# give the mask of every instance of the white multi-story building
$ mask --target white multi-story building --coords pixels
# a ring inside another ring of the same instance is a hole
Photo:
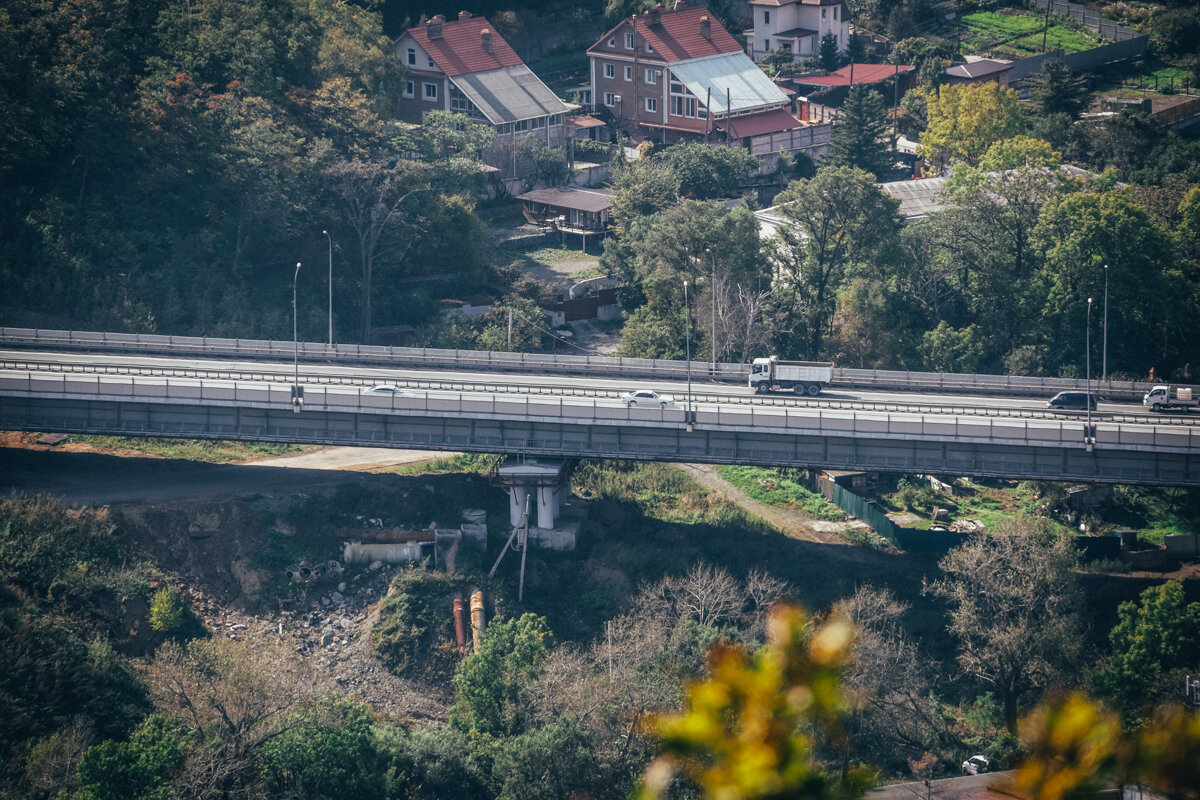
[[[748,53],[755,63],[759,63],[772,50],[782,50],[792,54],[794,63],[819,58],[822,38],[831,33],[837,38],[839,52],[844,52],[849,44],[849,21],[847,8],[843,0],[749,0],[754,24],[753,29],[744,31]]]

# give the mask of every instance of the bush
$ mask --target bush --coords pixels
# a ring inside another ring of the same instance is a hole
[[[391,590],[382,603],[379,620],[372,634],[372,642],[383,666],[395,674],[405,676],[419,674],[449,677],[457,661],[454,623],[452,615],[452,596],[457,592],[463,593],[465,602],[469,598],[463,578],[413,567],[397,574],[392,583]]]
[[[152,600],[150,607],[149,618],[152,629],[160,633],[168,634],[180,628],[183,620],[183,607],[177,594],[172,587],[164,587],[157,592]]]
[[[577,140],[574,146],[575,159],[597,163],[606,163],[611,160],[612,154],[611,146],[607,143],[590,140]]]

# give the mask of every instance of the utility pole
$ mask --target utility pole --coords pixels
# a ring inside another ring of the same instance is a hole
[[[509,307],[507,317],[507,346],[510,353],[512,350],[513,320],[513,309]]]
[[[1109,275],[1107,263],[1104,267],[1105,281],[1104,306],[1103,335],[1102,360],[1102,381],[1107,380],[1107,333],[1108,311],[1108,279]]]
[[[1089,442],[1092,434],[1091,414],[1092,402],[1092,397],[1090,381],[1090,316],[1093,300],[1090,296],[1087,300],[1087,310],[1085,339],[1086,359],[1086,385],[1087,431],[1085,435],[1085,442]]]
[[[686,422],[690,427],[692,415],[691,359],[690,354],[690,308],[688,298],[688,282],[685,280],[683,284],[684,289],[685,311],[685,349],[687,384]]]

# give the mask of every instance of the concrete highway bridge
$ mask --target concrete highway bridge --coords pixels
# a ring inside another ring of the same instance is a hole
[[[1093,413],[1049,411],[1045,402],[1055,391],[1084,387],[1084,381],[836,369],[833,385],[817,398],[752,394],[744,365],[376,347],[0,328],[0,429],[222,439],[488,452],[530,456],[608,458],[893,471],[1032,479],[1200,486],[1200,414],[1152,415],[1139,405],[1146,384],[1111,382],[1091,385],[1103,400]],[[620,396],[637,387],[673,395],[676,403],[659,408],[626,407]],[[390,397],[365,393],[372,385],[392,383],[403,391]],[[303,386],[303,407],[294,407],[292,385]]]

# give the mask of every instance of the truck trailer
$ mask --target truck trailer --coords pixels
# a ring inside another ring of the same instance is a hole
[[[1143,406],[1153,411],[1170,411],[1177,410],[1186,411],[1200,404],[1200,400],[1193,399],[1193,389],[1186,387],[1172,387],[1165,385],[1157,385],[1143,396]]]
[[[779,360],[775,355],[768,358],[758,358],[753,360],[748,381],[749,387],[762,394],[772,390],[783,390],[815,397],[832,381],[833,363],[827,362],[787,361]]]

